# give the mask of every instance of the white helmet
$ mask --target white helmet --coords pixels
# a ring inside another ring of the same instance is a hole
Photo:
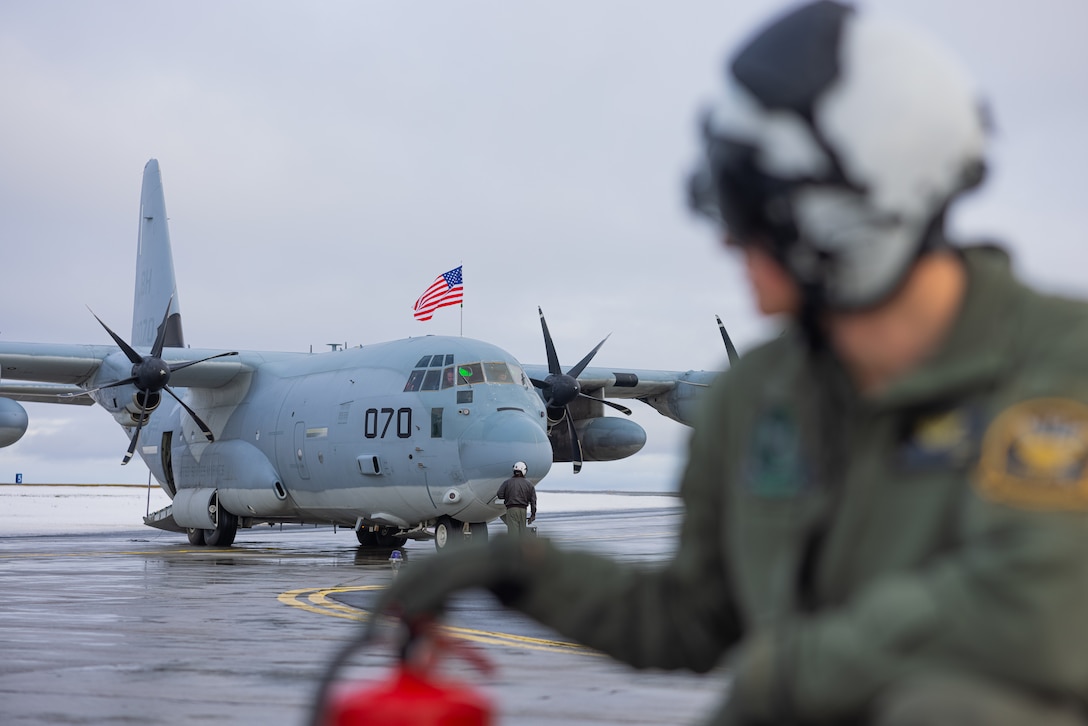
[[[856,13],[853,8],[828,0],[819,0],[786,14],[758,33],[732,59],[725,74],[726,96],[706,113],[702,124],[706,158],[689,183],[692,207],[724,224],[739,242],[765,246],[800,286],[806,305],[820,309],[858,309],[882,303],[895,291],[921,252],[944,244],[943,225],[946,208],[959,193],[982,182],[986,131],[985,112],[964,69],[916,29]]]
[[[520,474],[523,476],[527,473],[527,466],[524,462],[518,461],[513,466],[513,472]]]

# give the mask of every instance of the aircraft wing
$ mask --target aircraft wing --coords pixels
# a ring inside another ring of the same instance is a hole
[[[587,367],[576,377],[583,393],[591,396],[604,398],[637,399],[656,409],[661,414],[690,426],[694,417],[694,402],[700,398],[698,389],[707,387],[720,372],[716,371],[676,371]],[[547,365],[527,364],[522,367],[528,377],[543,380],[549,373]]]
[[[58,398],[65,393],[79,393],[80,386],[92,381],[105,360],[112,356],[120,356],[124,366],[129,365],[118,347],[107,345],[25,343],[0,341],[0,396],[17,400],[74,403],[81,404],[86,401]],[[200,387],[215,388],[226,384],[240,373],[253,370],[254,366],[247,364],[243,355],[203,362],[177,371],[171,376],[171,384],[180,387]],[[164,349],[162,357],[166,363],[179,363],[213,355],[220,351],[185,349]],[[25,382],[33,382],[53,385],[33,386]],[[94,403],[87,398],[86,403]]]
[[[7,382],[0,382],[0,397],[17,401],[37,403],[50,403],[91,406],[96,402],[88,396],[76,396],[84,390],[75,385],[37,383]]]

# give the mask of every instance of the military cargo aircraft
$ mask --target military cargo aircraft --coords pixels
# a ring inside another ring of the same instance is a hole
[[[114,344],[91,345],[0,342],[0,447],[16,443],[30,423],[20,401],[102,406],[126,431],[131,439],[122,464],[138,454],[173,503],[144,518],[148,526],[186,533],[193,546],[230,546],[239,529],[267,523],[322,523],[352,527],[361,545],[398,546],[408,538],[433,538],[439,549],[464,537],[486,536],[487,523],[504,512],[494,495],[516,461],[525,462],[538,482],[554,462],[610,461],[630,456],[643,447],[646,432],[630,419],[603,416],[606,405],[629,415],[629,409],[607,398],[637,398],[672,419],[689,425],[701,394],[716,372],[593,369],[588,364],[604,342],[564,372],[542,312],[540,316],[548,365],[523,365],[496,345],[462,337],[426,336],[318,353],[256,352],[188,348],[184,338],[159,164],[154,158],[145,165],[141,196],[132,331],[127,341],[98,319]]]

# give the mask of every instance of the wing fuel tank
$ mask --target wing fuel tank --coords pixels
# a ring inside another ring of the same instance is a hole
[[[581,442],[584,459],[594,461],[612,461],[628,457],[642,449],[646,442],[646,431],[635,422],[625,419],[613,417],[603,417],[588,420],[583,424],[576,424]],[[563,451],[569,451],[568,447]]]
[[[638,424],[629,420],[616,417],[600,417],[575,421],[575,425],[581,445],[582,456],[584,461],[613,461],[628,457],[642,449],[646,441],[646,431]],[[567,428],[563,426],[555,426],[550,433],[554,462],[566,462],[571,460],[571,444]]]
[[[27,412],[18,402],[5,398],[0,398],[0,447],[10,446],[19,440],[27,430],[29,421]]]

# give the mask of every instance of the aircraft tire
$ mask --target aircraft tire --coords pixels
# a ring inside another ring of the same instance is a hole
[[[191,545],[196,546],[205,546],[205,530],[196,528],[188,528],[187,533],[188,539]]]
[[[378,542],[377,533],[364,529],[356,530],[356,535],[360,545],[366,547],[374,547],[378,546]]]
[[[394,529],[385,527],[380,527],[376,533],[376,543],[382,547],[401,547],[408,541],[406,536],[397,536]]]
[[[488,539],[488,526],[486,522],[470,523],[470,537],[472,541],[486,542]]]
[[[204,545],[211,547],[230,547],[234,542],[236,537],[238,526],[238,520],[236,516],[225,511],[220,510],[216,529],[202,530],[204,537]]]
[[[460,543],[463,538],[461,532],[463,523],[446,515],[442,515],[436,520],[435,529],[435,538],[434,538],[436,550],[440,551],[451,545],[455,546]]]

